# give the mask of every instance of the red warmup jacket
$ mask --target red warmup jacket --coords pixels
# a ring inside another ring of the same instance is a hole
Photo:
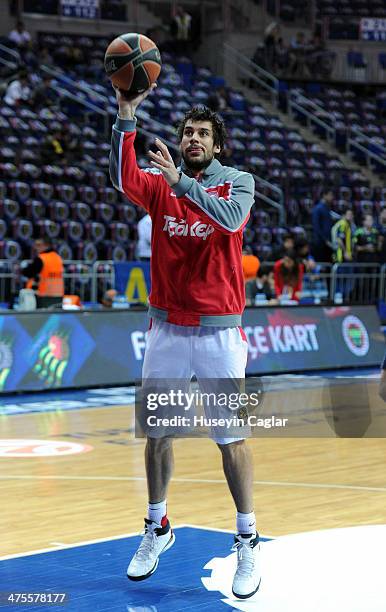
[[[115,187],[126,195],[134,203],[144,208],[152,217],[151,262],[151,287],[149,315],[178,325],[235,327],[241,325],[241,317],[245,304],[245,291],[241,258],[243,229],[249,218],[250,209],[254,202],[255,185],[252,175],[222,165],[215,158],[206,169],[198,181],[183,172],[185,168],[183,163],[180,181],[171,188],[158,170],[152,169],[141,170],[137,165],[134,145],[136,121],[117,118],[113,128],[110,158],[110,176]]]
[[[289,299],[299,301],[299,297],[296,296],[296,293],[300,293],[302,289],[303,278],[304,272],[304,264],[299,264],[299,274],[295,285],[293,286],[286,285],[281,272],[282,259],[279,260],[274,263],[274,278],[275,292],[277,297],[280,297],[283,293],[285,286],[288,290],[289,296],[288,294]]]

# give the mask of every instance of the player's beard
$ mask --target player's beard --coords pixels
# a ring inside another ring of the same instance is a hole
[[[212,161],[213,161],[214,157],[207,158],[205,154],[203,159],[197,160],[193,159],[189,159],[184,153],[182,153],[182,157],[185,163],[186,167],[194,173],[196,173],[200,172],[209,166]]]

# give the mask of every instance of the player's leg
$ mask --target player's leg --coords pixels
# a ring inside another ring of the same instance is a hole
[[[244,439],[225,444],[217,443],[222,455],[224,473],[237,510],[235,544],[233,549],[237,551],[238,557],[237,570],[233,580],[232,591],[235,596],[244,599],[251,597],[259,589],[261,578],[259,563],[259,537],[256,531],[256,521],[253,502],[253,460],[251,452]]]
[[[168,485],[172,475],[174,466],[173,443],[170,437],[162,438],[148,438],[145,449],[145,461],[147,481],[149,504],[152,505],[160,503],[159,500],[166,500]],[[160,517],[152,514],[150,509],[149,517],[153,520],[162,519],[164,515]],[[166,509],[166,501],[165,503],[165,511]]]
[[[224,473],[237,510],[236,521],[236,532],[234,548],[238,554],[237,567],[232,586],[233,594],[240,598],[249,598],[258,590],[261,581],[259,563],[259,537],[256,531],[256,523],[253,502],[253,462],[252,455],[244,439],[240,438],[220,437],[211,435],[221,451]],[[248,349],[244,331],[238,328],[229,328],[225,329],[217,328],[211,333],[203,333],[195,348],[193,367],[203,391],[210,391],[211,379],[223,379],[227,393],[232,387],[232,381],[244,380]]]
[[[381,377],[379,387],[379,394],[381,398],[385,401],[386,401],[386,358],[385,356],[382,366]]]
[[[160,554],[166,551],[173,545],[175,537],[167,517],[167,492],[174,465],[172,441],[161,428],[155,428],[148,437],[145,449],[145,459],[148,493],[148,507],[144,537],[137,551],[130,562],[127,573],[129,579],[138,581],[143,580],[151,576],[157,568]],[[164,391],[166,379],[176,379],[189,382],[190,378],[190,364],[185,357],[191,353],[185,345],[187,341],[182,331],[173,329],[176,327],[163,322],[153,321],[153,325],[148,333],[143,369],[143,387],[150,386],[153,391],[157,389],[157,380],[159,380],[159,389]]]

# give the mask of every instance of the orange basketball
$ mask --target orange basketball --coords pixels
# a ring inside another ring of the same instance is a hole
[[[109,45],[106,51],[104,62],[106,72],[112,83],[127,95],[134,96],[144,92],[151,84],[155,82],[159,75],[161,70],[161,58],[159,50],[153,41],[144,35],[136,33],[128,33],[115,38]]]

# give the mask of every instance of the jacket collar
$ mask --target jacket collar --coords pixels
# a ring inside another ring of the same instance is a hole
[[[202,176],[210,176],[215,174],[219,172],[222,167],[222,165],[215,157],[204,171],[203,170]],[[192,175],[191,171],[187,167],[183,159],[181,162],[180,169],[185,173],[190,176]]]

